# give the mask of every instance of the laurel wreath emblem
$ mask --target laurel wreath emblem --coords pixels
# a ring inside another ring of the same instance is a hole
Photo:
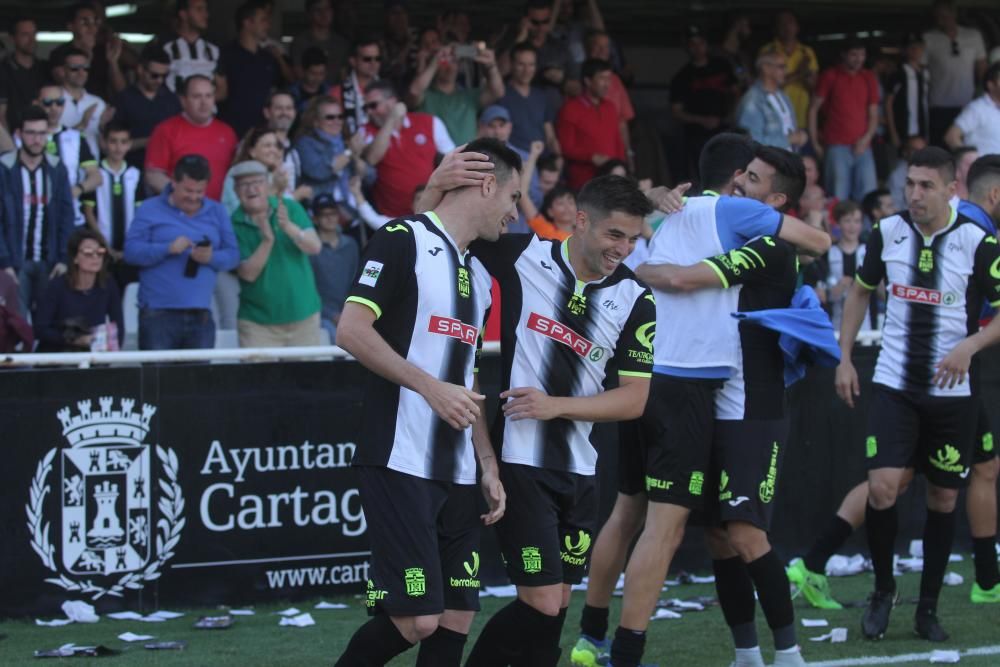
[[[160,568],[173,556],[185,523],[183,515],[184,501],[181,488],[177,482],[179,465],[175,450],[155,445],[156,453],[162,465],[165,477],[158,480],[162,494],[157,505],[161,515],[156,525],[156,558],[141,571],[125,573],[116,583],[106,588],[90,580],[75,581],[61,573],[55,559],[55,550],[49,539],[50,522],[43,520],[43,498],[52,490],[47,481],[58,448],[51,449],[39,463],[31,483],[29,502],[26,506],[27,525],[32,536],[31,545],[47,568],[60,576],[44,579],[67,590],[90,594],[94,600],[106,595],[121,597],[126,589],[135,590],[143,588],[145,582],[156,580],[160,577]]]

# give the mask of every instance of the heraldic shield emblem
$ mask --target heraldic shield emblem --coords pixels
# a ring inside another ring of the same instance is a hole
[[[120,596],[125,589],[141,589],[146,581],[158,579],[161,566],[172,556],[184,525],[182,491],[177,482],[178,461],[174,451],[157,445],[155,451],[163,476],[154,483],[153,446],[144,443],[156,407],[146,404],[136,413],[134,399],[122,398],[117,410],[112,397],[100,397],[98,412],[89,400],[77,402],[78,414],[73,414],[67,406],[56,413],[69,446],[58,452],[52,448],[38,465],[26,509],[33,548],[46,566],[60,576],[45,580],[69,590],[90,593],[95,599],[107,594]],[[43,510],[57,504],[60,514],[58,519],[46,517]],[[50,526],[59,526],[58,550],[49,537]],[[54,464],[60,475],[57,486],[47,483]],[[43,503],[49,492],[60,498],[58,503]],[[159,517],[154,526],[154,511]]]

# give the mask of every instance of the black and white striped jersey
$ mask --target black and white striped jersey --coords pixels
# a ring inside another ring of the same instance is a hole
[[[376,315],[375,330],[405,359],[438,379],[471,388],[482,332],[490,302],[491,279],[483,265],[468,253],[461,253],[434,213],[392,220],[375,233],[367,247],[361,267],[347,301],[367,305]],[[421,395],[371,372],[365,384],[361,436],[353,461],[354,465],[381,466],[418,477],[474,485],[477,471],[470,429],[456,430],[437,416]]]
[[[180,36],[163,42],[162,47],[170,59],[170,70],[166,78],[165,83],[170,90],[176,93],[187,78],[194,75],[201,75],[212,79],[218,66],[220,54],[219,47],[212,43],[200,37],[192,44]]]
[[[995,236],[989,234],[971,219],[951,208],[952,217],[948,226],[929,237],[924,237],[905,211],[884,219],[876,225],[868,242],[866,257],[855,279],[871,290],[884,278],[887,285],[887,306],[882,342],[873,381],[895,389],[939,396],[966,396],[970,394],[969,382],[944,390],[933,385],[932,380],[938,364],[960,341],[978,330],[978,320],[984,298],[993,306],[1000,304],[1000,249]]]
[[[655,304],[651,293],[624,264],[603,280],[586,283],[577,279],[569,260],[567,242],[560,243],[526,234],[507,234],[495,243],[476,242],[471,249],[498,281],[501,289],[501,344],[503,373],[502,388],[534,387],[551,396],[591,396],[602,392],[609,362],[613,363],[620,376],[650,377],[655,323]],[[506,419],[499,413],[493,429],[494,445],[500,445],[504,462],[593,476],[598,455],[590,440],[592,423],[562,419],[543,421],[528,419],[516,421]]]

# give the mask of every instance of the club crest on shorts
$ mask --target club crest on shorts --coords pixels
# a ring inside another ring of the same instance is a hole
[[[31,486],[26,511],[32,547],[55,577],[45,580],[65,589],[90,594],[94,600],[105,595],[121,596],[126,589],[142,589],[145,582],[159,578],[162,565],[173,556],[184,525],[182,488],[177,484],[178,461],[173,449],[155,446],[159,466],[155,466],[152,446],[144,443],[156,407],[145,403],[139,412],[134,412],[135,399],[122,398],[116,410],[114,397],[99,397],[99,410],[94,411],[91,400],[78,401],[76,415],[67,406],[56,412],[69,447],[51,449],[38,464]],[[59,537],[54,545],[49,534],[54,525]],[[48,483],[54,467],[60,478]],[[163,476],[153,482],[158,467]]]

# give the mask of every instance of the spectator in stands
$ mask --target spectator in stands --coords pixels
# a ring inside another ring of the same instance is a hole
[[[184,82],[179,90],[182,112],[164,121],[155,127],[147,145],[147,154],[144,169],[144,177],[147,187],[153,194],[162,192],[170,180],[168,174],[172,173],[177,162],[183,155],[196,154],[204,155],[211,166],[206,196],[217,201],[221,196],[224,177],[230,165],[237,142],[237,138],[232,128],[214,117],[215,105],[213,81],[204,75],[193,75]]]
[[[833,211],[834,219],[840,231],[840,238],[829,250],[827,258],[826,294],[834,329],[840,331],[843,308],[847,294],[854,282],[855,275],[864,261],[866,247],[860,240],[862,228],[862,210],[856,202],[849,200],[844,200],[837,203]],[[866,317],[861,329],[868,330],[874,328],[871,318]]]
[[[333,30],[334,10],[331,0],[306,0],[305,9],[307,28],[296,36],[292,42],[290,56],[293,63],[302,67],[296,74],[299,79],[304,78],[307,67],[304,58],[309,49],[318,49],[323,54],[326,67],[325,80],[327,84],[339,83],[342,74],[342,70],[346,64],[350,44],[346,39]]]
[[[580,68],[584,60],[590,56],[608,60],[612,65],[613,71],[618,71],[622,64],[617,54],[610,51],[601,55],[587,54],[586,37],[589,31],[605,31],[605,21],[596,0],[587,0],[576,7],[574,2],[559,2],[555,24],[551,29],[552,36],[564,43],[570,54],[571,62],[566,74],[568,79],[579,86]]]
[[[82,197],[95,190],[101,181],[97,157],[91,150],[81,132],[73,128],[64,127],[61,122],[67,97],[64,90],[54,83],[48,82],[41,86],[36,104],[44,109],[47,117],[48,137],[46,144],[46,151],[59,157],[66,169],[73,201],[74,223],[78,225],[85,223],[80,205]]]
[[[250,130],[244,138],[233,161],[233,165],[250,160],[255,160],[265,165],[268,170],[269,196],[278,196],[290,198],[299,202],[312,197],[313,189],[308,186],[297,186],[294,174],[287,171],[282,148],[277,134],[265,125]],[[227,174],[224,186],[222,202],[231,216],[239,205],[231,168]]]
[[[127,158],[130,164],[136,165],[141,169],[145,162],[145,149],[154,128],[164,120],[181,112],[181,107],[176,95],[163,85],[170,72],[170,59],[159,45],[148,45],[142,51],[135,81],[120,93],[114,104],[115,112],[114,121],[127,127],[131,135],[132,149]]]
[[[318,254],[309,257],[321,303],[321,325],[329,334],[331,342],[336,340],[336,328],[351,284],[357,272],[360,254],[359,246],[352,237],[344,234],[342,226],[345,216],[341,212],[341,205],[328,195],[321,195],[313,201],[313,216],[322,246]]]
[[[129,127],[112,120],[103,128],[102,135],[105,158],[99,165],[102,181],[93,193],[85,196],[82,202],[84,215],[89,228],[101,235],[109,252],[106,264],[119,288],[124,289],[127,284],[138,280],[138,272],[134,267],[124,263],[124,245],[127,231],[134,218],[136,208],[144,198],[144,189],[142,185],[141,167],[128,163],[127,159],[132,143]]]
[[[36,99],[41,85],[48,79],[48,64],[36,56],[37,42],[37,25],[34,19],[24,16],[17,16],[11,21],[9,29],[14,48],[10,54],[0,62],[0,122],[10,133],[19,125],[17,115]]]
[[[232,218],[234,231],[239,245],[240,261],[237,273],[240,279],[240,301],[238,319],[239,342],[241,347],[291,347],[320,344],[320,314],[321,306],[309,257],[320,253],[321,243],[305,210],[293,199],[269,196],[268,168],[255,160],[238,163],[232,170],[240,203]]]
[[[356,39],[349,59],[350,69],[342,84],[332,90],[331,96],[339,99],[347,116],[346,121],[347,134],[352,135],[367,124],[368,118],[365,108],[365,97],[368,87],[379,78],[378,74],[382,60],[381,49],[378,40],[370,36],[363,36]]]
[[[295,108],[298,113],[302,113],[309,101],[317,97],[328,95],[331,87],[327,80],[327,62],[325,53],[319,47],[311,47],[303,52],[299,65],[300,78],[289,86],[289,90],[295,102]]]
[[[848,40],[841,52],[841,64],[823,71],[818,82],[816,92],[809,111],[809,132],[816,154],[823,158],[827,192],[839,199],[851,198],[858,200],[877,186],[877,181],[871,143],[878,126],[879,93],[877,80],[873,72],[865,67],[866,49],[863,43]],[[825,112],[821,135],[819,129],[819,111]]]
[[[798,37],[800,28],[798,20],[791,10],[780,10],[775,17],[775,39],[761,48],[759,54],[772,53],[784,56],[786,64],[786,74],[784,82],[784,91],[791,102],[795,112],[797,127],[807,128],[811,94],[814,88],[819,70],[818,60],[813,49],[799,41]]]
[[[490,138],[497,139],[520,156],[522,160],[523,167],[521,171],[522,179],[526,185],[522,190],[522,196],[527,196],[539,206],[543,197],[535,167],[537,161],[545,145],[542,141],[532,142],[532,150],[539,150],[532,160],[529,151],[523,151],[509,141],[513,130],[510,113],[505,107],[495,104],[487,107],[480,114],[476,138]],[[518,222],[508,223],[507,233],[519,233],[528,231],[527,222],[522,209]]]
[[[867,194],[861,202],[861,207],[863,214],[863,229],[861,237],[862,239],[866,238],[866,232],[870,232],[873,225],[883,219],[892,215],[898,210],[894,206],[891,194],[887,188],[879,188]]]
[[[818,228],[824,228],[826,224],[828,202],[824,190],[816,183],[806,186],[799,200],[798,207],[798,213],[800,218],[812,226]]]
[[[380,213],[391,216],[400,216],[410,212],[415,187],[427,182],[434,168],[436,154],[446,154],[455,147],[442,121],[437,117],[417,112],[408,112],[405,104],[399,101],[393,85],[389,81],[380,80],[370,85],[365,94],[365,107],[370,119],[365,129],[368,143],[362,156],[369,165],[376,167],[377,175],[373,190],[374,203]]]
[[[478,49],[472,60],[484,69],[487,85],[482,88],[459,89],[457,85],[458,63],[460,59],[456,54],[456,45],[444,47],[434,54],[423,53],[425,60],[417,65],[420,69],[410,85],[408,106],[440,118],[443,122],[452,140],[460,144],[467,143],[476,137],[478,111],[503,96],[505,92],[504,84],[497,67],[493,51],[489,49]]]
[[[61,120],[62,125],[78,130],[83,134],[93,156],[99,155],[98,139],[101,126],[110,119],[104,116],[107,106],[104,100],[88,92],[86,86],[90,67],[88,55],[79,49],[68,49],[63,52],[64,78],[64,91],[65,103]]]
[[[806,177],[806,186],[819,184],[820,178],[820,172],[819,165],[815,157],[809,153],[802,156],[805,169]]]
[[[545,195],[540,212],[527,199],[522,201],[526,216],[530,216],[528,222],[531,231],[541,238],[563,241],[572,234],[577,215],[576,201],[574,192],[565,186],[557,185]]]
[[[286,173],[295,184],[295,190],[299,192],[301,196],[296,196],[297,200],[312,198],[312,193],[305,190],[302,184],[302,176],[301,165],[298,153],[293,147],[289,133],[296,120],[296,111],[293,97],[288,91],[279,90],[271,93],[262,113],[267,121],[267,127],[275,132],[283,153],[283,162]]]
[[[220,74],[226,78],[228,93],[219,117],[240,136],[244,135],[249,129],[263,122],[262,110],[272,89],[286,80],[291,81],[294,77],[283,55],[279,44],[269,40],[272,4],[266,0],[246,0],[238,8],[235,17],[237,39],[222,49],[219,67]]]
[[[0,353],[31,352],[34,346],[34,334],[31,324],[24,318],[18,295],[18,285],[13,276],[5,271],[0,271]],[[0,218],[5,214],[0,213]]]
[[[707,40],[698,26],[690,26],[687,31],[686,46],[690,60],[673,78],[670,85],[671,110],[675,120],[682,125],[683,162],[678,165],[682,170],[680,178],[690,178],[697,175],[697,164],[702,149],[709,138],[722,129],[724,119],[728,116],[736,93],[736,80],[727,61],[717,57],[710,57]]]
[[[899,68],[892,76],[886,88],[885,105],[885,115],[889,138],[892,145],[898,149],[902,148],[903,140],[911,136],[923,136],[926,140],[930,138],[929,90],[929,74],[924,64],[924,45],[922,37],[916,33],[908,33],[904,41],[903,50],[904,59]]]
[[[226,80],[218,69],[220,54],[219,47],[203,37],[208,28],[209,14],[207,0],[177,0],[175,16],[176,20],[176,35],[162,41],[161,45],[170,59],[170,73],[166,80],[167,87],[178,95],[182,94],[184,82],[191,76],[198,75],[205,77],[215,84],[216,99],[220,102],[226,98],[227,92]]]
[[[557,159],[554,155],[549,155],[538,158],[536,169],[538,177],[539,188],[539,192],[542,197],[550,190],[558,184],[560,180],[561,174]],[[540,200],[536,205],[540,205]]]
[[[626,162],[630,171],[635,171],[635,163],[629,124],[635,117],[635,112],[627,90],[619,75],[612,69],[610,77],[610,82],[606,98],[615,105],[619,113],[619,129],[625,149],[627,158]],[[594,29],[587,32],[583,40],[586,58],[592,58],[611,62],[612,53],[610,36],[606,31]]]
[[[31,313],[49,280],[67,271],[66,251],[68,238],[74,227],[73,201],[65,165],[57,156],[45,153],[48,135],[48,116],[41,108],[32,106],[22,112],[19,129],[21,147],[0,157],[0,192],[10,197],[9,214],[3,217],[4,228],[0,234],[0,267],[17,280],[22,314]]]
[[[119,66],[117,57],[120,53],[121,45],[119,41],[102,45],[98,43],[98,33],[100,26],[100,16],[91,2],[80,2],[69,8],[71,18],[67,26],[73,34],[72,40],[53,49],[49,55],[53,78],[62,85],[67,84],[66,55],[71,49],[82,52],[90,71],[89,88],[100,97],[123,90],[127,82]],[[117,43],[117,52],[110,49]],[[97,131],[95,126],[94,134],[96,142]],[[116,55],[110,59],[109,54]]]
[[[985,78],[985,90],[983,95],[969,103],[958,115],[945,135],[945,142],[952,149],[964,144],[975,147],[980,154],[1000,154],[1000,63],[995,63],[987,70]]]
[[[217,272],[234,270],[239,263],[239,252],[231,223],[222,205],[206,196],[212,174],[209,160],[198,154],[181,155],[175,162],[171,180],[159,195],[143,202],[126,234],[124,261],[139,266],[139,348],[145,350],[213,348],[215,341],[215,325],[210,308]],[[207,87],[211,87],[211,81],[200,77]]]
[[[537,56],[537,65],[541,82],[558,87],[562,85],[572,65],[572,58],[568,45],[551,32],[557,18],[554,14],[552,0],[529,0],[524,15],[517,26],[514,44],[528,42],[535,48]]]
[[[738,13],[729,18],[727,27],[716,54],[727,60],[736,78],[738,90],[743,93],[749,88],[754,70],[754,60],[746,49],[746,44],[752,33],[752,26],[748,14]]]
[[[528,151],[533,141],[544,141],[550,154],[560,156],[561,152],[554,126],[559,107],[558,96],[554,96],[547,90],[531,84],[536,77],[537,50],[529,43],[521,43],[514,46],[510,56],[511,62],[511,73],[505,88],[505,94],[496,102],[510,112],[513,127],[510,142],[522,151]]]
[[[417,29],[411,25],[406,0],[385,0],[384,5],[384,29],[385,57],[381,69],[381,76],[393,82],[397,89],[401,89],[416,74],[416,57],[419,38]]]
[[[985,45],[981,34],[977,29],[958,25],[957,11],[953,0],[934,0],[932,11],[935,28],[925,33],[923,37],[926,47],[926,60],[930,76],[929,102],[930,106],[930,144],[941,145],[945,140],[944,136],[961,110],[973,100],[977,82],[981,80],[987,68]]]
[[[571,188],[578,189],[594,176],[596,169],[611,158],[626,160],[625,149],[619,129],[619,113],[617,107],[605,98],[610,84],[611,70],[608,61],[588,59],[580,69],[584,91],[579,97],[569,99],[560,111],[557,122],[557,133],[567,164],[568,183]]]
[[[905,195],[905,183],[909,158],[913,153],[926,147],[928,142],[923,136],[916,135],[907,137],[901,148],[900,157],[885,183],[891,195],[894,211],[907,210]]]
[[[34,320],[35,336],[39,343],[37,352],[110,351],[121,349],[125,334],[120,291],[118,285],[108,277],[108,247],[101,234],[89,228],[77,228],[68,239],[69,268],[66,274],[50,281],[38,304]]]
[[[967,186],[967,182],[969,171],[973,163],[979,158],[980,154],[976,148],[971,146],[960,146],[952,151],[956,167],[956,197],[962,200],[969,200],[969,194]]]
[[[351,201],[348,179],[355,173],[352,163],[365,147],[365,134],[360,130],[348,140],[344,137],[345,114],[339,102],[329,96],[314,100],[308,113],[303,117],[302,132],[294,144],[301,163],[303,184],[310,187],[314,195],[329,194],[337,201]]]
[[[353,216],[348,208],[344,204],[340,206],[342,228],[345,233],[353,236],[360,246],[364,247],[368,235],[364,227],[358,223],[363,221],[367,228],[376,231],[396,216],[383,215],[376,211],[366,199],[362,190],[362,177],[355,175],[349,181],[350,190],[355,202],[357,202],[357,217]],[[426,187],[424,183],[415,188],[410,208],[412,212],[416,211],[420,196]]]
[[[790,100],[782,90],[787,69],[785,57],[776,52],[766,52],[759,56],[756,64],[757,80],[740,101],[736,115],[738,125],[748,131],[753,139],[759,143],[789,150],[803,146],[808,139],[807,133],[796,125],[795,112]]]

